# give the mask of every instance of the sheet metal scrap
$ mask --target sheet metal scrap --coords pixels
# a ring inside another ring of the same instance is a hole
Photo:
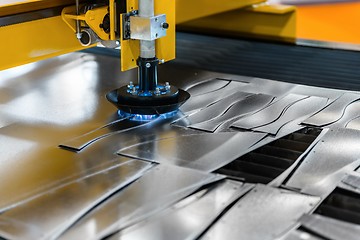
[[[227,207],[254,187],[254,185],[237,182],[228,180],[216,184],[215,186],[210,186],[203,190],[181,201],[171,208],[159,213],[148,221],[143,221],[113,235],[109,239],[120,239],[124,240],[143,239],[152,240],[170,239],[174,240],[193,239],[198,238],[201,233],[206,230]]]
[[[204,185],[223,179],[223,176],[201,172],[194,170],[163,164],[161,164],[150,171],[137,181],[113,196],[107,201],[103,203],[80,220],[61,236],[60,239],[99,239],[121,230],[147,218],[171,206],[192,193]]]
[[[359,239],[360,233],[360,226],[358,225],[330,218],[316,214],[310,215],[305,215],[300,218],[300,222],[303,228],[325,239],[340,240],[355,240]]]
[[[344,93],[344,94],[331,104],[318,113],[304,121],[303,124],[321,127],[334,123],[342,118],[344,114],[346,108],[351,104],[360,99],[360,95],[359,94],[351,93]]]
[[[303,214],[311,212],[315,205],[320,201],[320,197],[305,195],[289,191],[262,185],[257,185],[254,189],[237,202],[229,211],[204,234],[201,239],[236,239],[259,240],[269,240],[279,238],[293,227],[297,225],[297,221]]]
[[[273,101],[275,97],[269,95],[263,94],[254,94],[243,99],[239,99],[231,105],[227,104],[222,106],[221,109],[224,109],[223,114],[217,116],[213,118],[206,118],[201,116],[206,114],[205,112],[213,112],[212,107],[216,108],[220,108],[219,106],[214,106],[215,104],[206,109],[195,114],[195,117],[198,116],[202,117],[202,121],[197,123],[190,120],[191,124],[188,127],[195,129],[204,130],[204,131],[213,132],[217,130],[220,126],[230,121],[234,121],[239,118],[245,116],[256,113],[257,112],[264,108]]]
[[[330,129],[325,135],[322,140],[318,142],[310,152],[303,160],[289,180],[287,181],[286,186],[293,188],[300,189],[304,192],[321,196],[326,196],[331,192],[349,171],[352,171],[360,165],[360,132],[356,130],[340,128],[338,129]]]
[[[152,167],[152,164],[140,161],[131,160],[120,165],[87,177],[69,184],[55,188],[48,192],[3,213],[0,217],[0,236],[12,239],[47,239],[54,238],[67,229],[93,208],[114,193],[143,175],[148,170]]]
[[[117,154],[124,156],[155,162],[171,164],[199,170],[206,172],[211,172],[225,165],[248,152],[250,147],[251,147],[267,135],[262,133],[242,132],[221,132],[223,133],[203,134],[197,134],[177,137],[142,143],[119,150]]]
[[[289,107],[304,99],[309,98],[308,96],[299,95],[295,94],[290,94],[280,99],[271,104],[264,109],[254,114],[240,119],[230,126],[242,129],[252,129],[267,125],[278,120]]]

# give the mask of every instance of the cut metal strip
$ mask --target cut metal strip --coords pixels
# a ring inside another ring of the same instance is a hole
[[[360,173],[358,172],[352,172],[352,173],[345,176],[341,181],[338,186],[339,187],[346,190],[354,192],[360,194]]]
[[[290,233],[282,238],[279,239],[282,240],[315,240],[328,240],[323,238],[316,236],[310,233],[297,229],[290,232]]]
[[[237,92],[201,110],[192,114],[191,114],[185,118],[179,120],[179,121],[175,122],[175,125],[185,126],[188,127],[189,125],[193,125],[199,123],[211,120],[220,116],[227,112],[228,109],[230,105],[230,107],[239,101],[243,100],[249,97],[254,94],[252,94],[243,92]],[[176,125],[177,122],[181,122],[177,124]]]
[[[110,237],[110,239],[120,239],[124,240],[141,239],[153,240],[170,239],[175,240],[192,239],[196,239],[230,204],[238,199],[252,189],[255,186],[250,184],[245,184],[238,182],[227,180],[214,186],[209,187],[206,189],[183,200],[173,207],[161,213],[147,221],[141,222]]]
[[[345,222],[327,217],[316,214],[310,215],[305,215],[300,218],[300,220],[302,227],[309,231],[327,239],[338,240],[358,240],[360,235],[360,226],[352,223]]]
[[[301,164],[294,173],[286,184],[288,187],[300,189],[304,192],[323,196],[329,194],[337,185],[339,181],[343,178],[347,171],[352,171],[359,165],[360,155],[360,132],[355,130],[341,128],[337,129],[330,129],[324,136],[322,140],[318,142],[315,146],[303,160]]]
[[[234,93],[241,91],[242,88],[248,84],[241,82],[231,81],[229,84],[222,88],[215,91],[204,94],[193,96],[183,105],[179,108],[182,112],[187,113],[204,108]]]
[[[224,178],[218,175],[201,172],[193,170],[164,164],[163,163],[150,171],[137,181],[102,204],[79,221],[60,237],[60,239],[100,239],[137,223],[153,215],[158,213],[189,195],[202,186]]]
[[[209,230],[201,239],[228,239],[271,240],[282,236],[293,227],[297,225],[297,219],[301,217],[304,213],[309,213],[320,200],[319,197],[305,195],[289,191],[262,185],[257,185],[254,189],[242,198],[216,223]]]
[[[204,82],[201,82],[195,85],[189,87],[184,89],[193,97],[209,93],[214,92],[223,88],[230,84],[231,80],[216,79],[212,79]]]
[[[351,120],[347,123],[345,127],[348,128],[353,129],[360,130],[360,117],[358,117],[356,118]]]
[[[266,136],[266,134],[249,132],[221,132],[223,133],[205,134],[201,134],[184,136],[143,143],[127,148],[119,150],[117,154],[149,161],[153,162],[167,163],[199,170],[207,172],[211,172],[225,165],[248,152],[249,148]]]
[[[0,216],[0,235],[7,236],[11,236],[16,239],[53,239],[72,225],[93,208],[114,193],[143,175],[148,170],[152,167],[152,164],[145,162],[135,160],[131,160],[121,165],[96,174],[56,189],[49,192],[7,211]]]
[[[360,99],[360,95],[359,94],[351,93],[345,93],[335,101],[318,113],[304,121],[303,124],[320,127],[325,126],[329,124],[331,124],[341,119],[344,114],[345,109],[352,103]]]
[[[255,128],[253,130],[272,134],[276,135],[281,128],[281,127],[290,122],[299,118],[308,117],[316,113],[321,109],[325,107],[329,100],[325,98],[315,97],[310,97],[305,99],[304,99],[295,103],[289,107],[279,119],[271,123],[261,127]],[[299,120],[299,125],[301,122]]]
[[[283,98],[278,100],[259,112],[249,116],[242,118],[235,122],[230,126],[243,129],[251,129],[263,126],[271,123],[275,121],[280,118],[287,108],[299,101],[309,97],[301,95],[294,94],[289,94]]]
[[[340,128],[347,127],[347,126],[351,121],[360,117],[360,101],[352,103],[351,104],[347,106],[342,117],[339,120],[332,124],[328,125],[328,127],[335,128]]]
[[[254,94],[244,99],[240,99],[233,104],[229,106],[223,105],[223,109],[225,109],[224,113],[212,119],[206,119],[199,123],[195,124],[192,123],[189,127],[196,129],[212,132],[216,131],[220,126],[228,122],[246,115],[252,114],[259,111],[271,103],[275,99],[272,96],[263,94]],[[211,112],[215,112],[211,109],[215,104],[204,110]],[[200,113],[196,113],[196,115],[201,115],[202,111],[198,112]],[[219,105],[214,107],[220,107]]]

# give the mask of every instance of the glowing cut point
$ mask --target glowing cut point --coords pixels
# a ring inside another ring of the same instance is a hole
[[[150,121],[160,118],[166,119],[171,117],[175,116],[178,111],[178,110],[162,114],[146,115],[136,114],[132,114],[124,112],[120,110],[118,110],[118,115],[121,117],[126,118],[131,121],[149,122]]]

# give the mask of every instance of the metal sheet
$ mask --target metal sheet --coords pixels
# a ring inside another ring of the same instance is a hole
[[[281,116],[281,117],[274,122],[258,128],[253,128],[253,130],[272,134],[276,135],[281,128],[286,124],[299,118],[302,118],[310,116],[314,114],[326,106],[329,100],[325,98],[315,97],[310,97],[305,99],[304,99],[297,102],[287,108]],[[300,124],[302,121],[297,122]]]
[[[194,170],[163,164],[161,164],[149,172],[137,181],[99,206],[79,221],[60,237],[60,239],[100,239],[105,236],[123,229],[145,219],[150,216],[159,212],[170,206],[192,193],[200,187],[223,178],[224,177],[212,174],[208,174]]]
[[[345,93],[335,101],[331,104],[318,113],[304,121],[303,124],[322,127],[335,122],[341,119],[341,118],[344,114],[345,109],[352,103],[360,99],[360,95],[359,94],[351,93]]]
[[[344,176],[347,171],[352,171],[359,165],[360,155],[360,150],[359,146],[360,142],[360,132],[355,130],[341,128],[337,129],[330,129],[303,160],[300,166],[299,166],[286,184],[286,186],[293,188],[302,189],[302,191],[320,196],[329,194],[334,189],[338,183]]]
[[[326,133],[328,129],[324,129],[326,130],[322,130],[322,131],[318,136],[311,144],[296,160],[291,166],[282,173],[278,177],[268,184],[268,185],[276,187],[282,186],[285,181],[294,171],[301,163],[302,161],[316,145],[324,136]]]
[[[230,84],[231,80],[215,79],[208,79],[208,80],[198,83],[193,84],[195,85],[189,86],[185,89],[185,90],[189,92],[192,97],[209,93],[214,92],[223,88]]]
[[[306,215],[302,216],[300,220],[302,227],[311,232],[326,239],[337,240],[358,240],[360,235],[360,226],[355,224],[350,223],[341,221],[327,217],[316,214]]]
[[[360,130],[360,117],[353,119],[347,123],[345,127],[348,128],[353,129]]]
[[[12,239],[54,239],[93,208],[114,193],[140,177],[151,168],[152,164],[136,160],[131,160],[120,165],[76,181],[61,187],[51,189],[51,191],[46,193],[7,211],[0,216],[0,235],[8,237]]]
[[[320,237],[301,230],[294,230],[287,235],[279,239],[282,240],[327,240],[325,239]]]
[[[344,176],[344,177],[338,185],[340,188],[350,191],[360,194],[360,173],[358,172],[353,172],[351,173]]]
[[[242,198],[216,223],[205,234],[201,239],[242,239],[253,240],[258,239],[260,240],[275,239],[283,235],[293,227],[297,225],[297,219],[301,217],[304,213],[309,213],[320,200],[319,197],[310,196],[262,185],[257,185],[253,190]]]
[[[229,163],[239,157],[247,153],[249,148],[266,136],[266,134],[249,132],[222,132],[224,133],[204,134],[190,135],[142,143],[134,146],[119,150],[118,154],[125,156],[151,161],[170,164],[196,169],[207,172],[211,172]]]
[[[354,102],[347,106],[342,117],[337,121],[332,124],[329,124],[328,127],[335,128],[347,127],[347,126],[351,121],[360,117],[360,102]]]
[[[228,180],[213,186],[211,186],[206,189],[183,200],[173,207],[151,218],[151,220],[141,222],[110,237],[109,239],[121,239],[125,240],[144,239],[150,240],[173,239],[171,240],[195,239],[206,229],[207,229],[216,218],[233,202],[252,189],[255,185],[246,184]]]
[[[190,128],[213,132],[219,129],[219,127],[231,121],[234,121],[239,118],[244,116],[258,112],[264,108],[274,100],[273,96],[262,94],[256,94],[248,97],[244,99],[238,101],[231,105],[223,106],[224,111],[222,115],[215,117],[216,118],[206,120],[200,123],[194,124],[189,125]],[[201,115],[203,111],[201,111],[195,115]],[[210,108],[216,104],[213,104]],[[221,106],[216,106],[219,107]]]
[[[180,107],[180,110],[185,113],[187,113],[204,108],[236,92],[242,91],[241,89],[248,84],[246,83],[234,81],[231,81],[229,84],[224,87],[212,92],[191,97],[187,102]],[[204,93],[208,90],[204,89]]]
[[[203,122],[211,120],[220,116],[227,112],[227,110],[233,106],[236,102],[243,100],[249,97],[254,94],[252,94],[243,92],[237,92],[225,98],[209,106],[182,119],[175,122],[175,125],[185,126],[187,127],[194,124]]]
[[[290,94],[286,96],[273,103],[261,111],[249,116],[242,118],[231,125],[233,127],[244,129],[251,129],[263,126],[271,123],[279,119],[282,115],[290,106],[303,99],[308,98],[308,96],[298,95],[294,94]]]

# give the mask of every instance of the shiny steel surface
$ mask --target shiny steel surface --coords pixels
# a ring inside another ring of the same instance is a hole
[[[223,113],[217,117],[211,118],[203,118],[203,121],[199,123],[191,124],[188,127],[192,128],[212,132],[219,130],[223,130],[218,128],[226,124],[231,125],[230,121],[234,121],[239,118],[245,116],[250,115],[264,108],[274,100],[274,97],[269,95],[263,94],[254,94],[243,99],[240,99],[234,103],[220,106],[217,106],[214,104],[208,108],[195,114],[202,117],[204,110],[208,111],[213,112],[212,108],[214,107],[219,109],[223,109]]]
[[[130,160],[124,163],[105,170],[68,184],[54,188],[47,192],[27,202],[20,204],[14,208],[8,210],[0,216],[0,235],[7,236],[12,239],[55,239],[60,233],[64,231],[77,221],[93,208],[113,194],[143,175],[146,171],[150,169],[152,164],[134,160]]]
[[[305,99],[304,99],[297,102],[285,109],[280,118],[273,122],[264,126],[259,127],[252,129],[255,131],[264,132],[276,135],[282,127],[286,124],[299,118],[303,118],[307,116],[310,116],[317,112],[327,105],[328,99],[324,98],[316,97],[310,97]],[[298,120],[298,124],[302,123]]]
[[[335,101],[331,104],[318,113],[303,122],[303,124],[322,127],[335,122],[339,120],[343,117],[345,110],[350,104],[360,99],[360,95],[359,94],[349,93],[345,93]]]
[[[281,99],[276,101],[264,109],[252,115],[242,118],[231,125],[234,127],[244,129],[252,129],[260,127],[271,123],[279,119],[282,115],[289,107],[297,102],[309,97],[307,96],[292,94],[290,94]]]
[[[304,127],[298,124],[309,117],[289,108],[301,102],[288,101],[278,112],[269,112],[253,122],[270,123],[279,128],[275,135],[231,128],[227,115],[236,116],[246,109],[254,106],[241,105],[242,93],[251,94],[246,99],[262,97],[269,101],[274,97],[280,102],[288,96],[300,96],[305,99],[336,99],[346,91],[297,85],[256,78],[201,71],[182,67],[175,62],[159,66],[159,81],[167,81],[192,93],[192,98],[176,114],[146,122],[135,122],[119,117],[117,110],[105,98],[106,93],[137,79],[136,71],[120,73],[118,58],[86,53],[75,53],[0,72],[0,236],[25,239],[54,238],[59,235],[64,239],[97,239],[121,230],[120,234],[147,234],[154,238],[158,236],[172,236],[179,239],[196,236],[214,220],[212,229],[203,236],[209,236],[230,239],[238,228],[246,239],[262,239],[280,237],[296,225],[300,216],[311,211],[310,203],[315,204],[343,181],[357,166],[359,139],[359,131],[347,129],[336,129],[330,126],[329,135],[324,131],[296,162],[268,186],[260,185],[246,194],[240,190],[246,187],[240,181],[212,183],[224,177],[209,173],[248,152]],[[186,117],[195,117],[197,113],[204,123],[211,119],[218,119],[220,125],[215,134],[186,127]],[[124,184],[139,176],[152,165],[157,165],[146,172],[142,177],[123,188]],[[228,204],[244,194],[228,212]],[[277,189],[285,181],[290,190]],[[118,156],[117,152],[147,161]],[[300,194],[299,190],[316,195],[311,197]],[[227,188],[233,184],[240,186],[237,190]],[[309,100],[309,111],[316,108]],[[292,113],[284,122],[287,110]],[[206,184],[196,195],[191,195]]]
[[[168,207],[190,194],[202,186],[221,179],[224,177],[216,175],[164,164],[163,163],[150,171],[136,182],[117,194],[85,216],[60,237],[60,239],[100,239],[103,237],[132,225],[151,216],[152,215]]]
[[[251,192],[246,195],[239,201],[223,216],[221,220],[214,224],[201,239],[244,239],[251,240],[258,239],[260,240],[275,239],[288,231],[293,227],[297,225],[297,220],[305,213],[309,213],[320,200],[319,197],[310,196],[288,191],[261,185],[257,185]]]
[[[206,172],[211,172],[225,165],[248,152],[249,148],[267,135],[261,133],[239,132],[221,132],[223,133],[205,134],[201,134],[182,136],[155,141],[150,141],[119,150],[118,155],[156,162],[176,165],[200,170]],[[169,148],[172,146],[176,146],[176,148]]]
[[[355,240],[359,239],[360,233],[360,226],[355,224],[350,223],[341,221],[327,217],[316,214],[310,215],[305,215],[301,217],[300,221],[303,227],[313,233],[325,239],[340,240]]]
[[[344,177],[341,181],[338,186],[339,187],[346,190],[354,192],[360,194],[360,173],[358,172],[352,172]]]
[[[360,132],[355,130],[341,128],[337,129],[330,129],[324,136],[321,141],[319,141],[304,159],[300,166],[299,166],[285,185],[289,187],[300,189],[304,192],[320,195],[327,195],[332,191],[345,175],[349,171],[354,171],[360,164],[360,148],[358,147],[360,143]]]
[[[191,112],[195,110],[201,109],[215,103],[220,100],[234,93],[241,91],[242,88],[247,85],[247,83],[234,81],[230,81],[228,84],[223,87],[213,90],[210,89],[206,86],[201,94],[196,95],[191,97],[183,106],[181,106],[180,110],[185,113]]]
[[[156,240],[165,239],[179,240],[186,239],[195,239],[224,211],[227,206],[239,198],[255,186],[227,180],[214,186],[205,189],[181,201],[172,208],[162,212],[155,216],[150,220],[141,222],[110,237],[110,239],[127,239],[131,240],[138,239],[152,239]]]

